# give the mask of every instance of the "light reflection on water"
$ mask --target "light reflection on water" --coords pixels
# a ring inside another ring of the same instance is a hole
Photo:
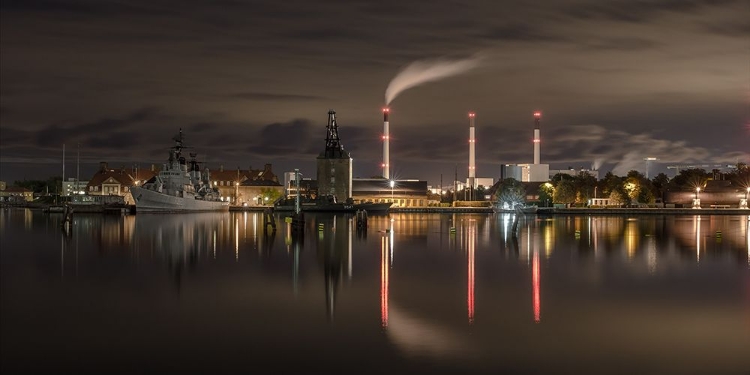
[[[62,217],[24,210],[1,210],[0,217],[2,284],[2,366],[7,369],[109,371],[112,364],[127,359],[123,372],[146,368],[196,371],[245,368],[250,365],[295,372],[322,369],[343,373],[342,363],[354,364],[362,372],[456,371],[631,372],[647,373],[740,372],[750,367],[745,348],[750,347],[750,245],[748,216],[566,216],[521,218],[514,232],[513,215],[403,214],[370,217],[368,230],[358,231],[352,215],[308,215],[304,235],[295,235],[283,218],[276,216],[276,232],[265,226],[260,212],[122,216],[76,215],[69,235],[58,229]],[[69,360],[75,352],[93,353],[98,359],[90,364]]]

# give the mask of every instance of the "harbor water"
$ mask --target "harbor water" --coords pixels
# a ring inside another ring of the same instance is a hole
[[[62,228],[63,215],[25,209],[1,209],[0,214],[0,370],[4,373],[350,373],[500,373],[695,374],[747,374],[750,369],[750,217],[746,215],[564,215],[515,217],[511,214],[468,214],[404,213],[368,216],[366,225],[357,225],[355,214],[306,214],[304,229],[295,233],[282,214],[274,215],[275,231],[259,212],[113,215],[74,214],[68,231]]]

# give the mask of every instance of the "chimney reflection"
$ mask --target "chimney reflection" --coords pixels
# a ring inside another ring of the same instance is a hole
[[[535,251],[533,255],[532,268],[532,278],[533,300],[534,321],[539,324],[540,320],[540,275],[539,256],[538,251]]]
[[[468,241],[467,245],[468,265],[467,276],[468,274],[467,287],[467,300],[468,320],[469,324],[473,324],[474,320],[474,288],[475,284],[474,275],[475,258],[476,232],[476,221],[472,218],[469,222],[468,231]]]
[[[381,326],[386,329],[388,325],[388,311],[389,289],[389,264],[390,266],[389,256],[390,252],[389,247],[389,239],[384,236],[381,239],[381,286],[380,290],[381,306]]]

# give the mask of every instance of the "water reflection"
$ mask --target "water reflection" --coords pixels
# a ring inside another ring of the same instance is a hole
[[[170,334],[192,345],[209,336],[217,342],[247,342],[255,347],[288,345],[296,357],[310,350],[334,363],[340,351],[364,361],[375,356],[402,361],[432,361],[465,370],[476,362],[480,368],[527,368],[546,370],[532,354],[544,350],[544,364],[588,363],[583,353],[595,353],[602,363],[620,363],[616,353],[638,348],[631,357],[635,367],[661,363],[665,348],[677,347],[688,360],[721,356],[725,364],[742,368],[746,356],[734,355],[749,345],[747,319],[750,309],[747,287],[750,264],[749,216],[554,216],[399,214],[369,217],[366,231],[358,230],[352,215],[307,215],[304,233],[295,234],[282,216],[275,216],[280,239],[266,226],[261,213],[211,213],[187,215],[146,215],[126,216],[76,215],[69,236],[58,230],[60,217],[27,211],[0,210],[0,226],[3,281],[24,280],[22,293],[3,284],[5,308],[11,316],[44,315],[47,309],[62,314],[57,321],[74,321],[84,331],[94,323],[75,319],[105,313],[114,320],[135,319],[133,326],[164,329],[158,338],[169,345]],[[27,330],[51,331],[48,326],[37,328],[26,325],[7,332],[17,340]],[[207,324],[213,329],[195,337],[182,334]],[[82,301],[91,301],[96,310],[76,315]],[[330,351],[315,351],[325,339],[340,346]],[[185,321],[167,329],[163,325],[174,315]],[[153,321],[132,311],[153,308]],[[352,348],[359,339],[369,348],[360,352]],[[690,362],[700,373],[709,368],[705,363]],[[78,349],[91,349],[80,343]]]

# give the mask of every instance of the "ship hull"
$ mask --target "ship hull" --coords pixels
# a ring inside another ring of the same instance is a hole
[[[218,211],[229,211],[229,202],[201,200],[196,199],[173,196],[142,188],[143,187],[132,187],[131,192],[136,204],[136,212],[195,212]]]

